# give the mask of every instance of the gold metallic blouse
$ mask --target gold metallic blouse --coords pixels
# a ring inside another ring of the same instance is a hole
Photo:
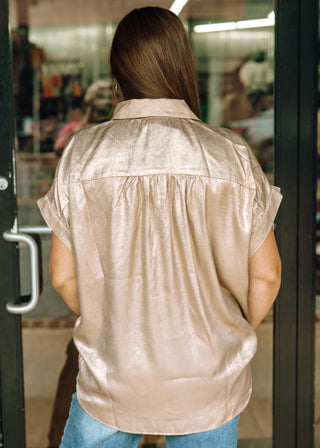
[[[249,364],[256,350],[256,335],[247,320],[248,259],[261,246],[272,226],[281,198],[280,189],[270,186],[253,154],[241,137],[232,131],[206,125],[194,115],[183,100],[167,99],[139,99],[118,103],[112,121],[80,131],[70,140],[60,161],[53,184],[48,194],[38,202],[46,221],[58,238],[72,251],[76,263],[81,314],[75,325],[74,340],[79,352],[78,400],[84,409],[96,420],[125,432],[157,434],[185,434],[213,429],[232,419],[247,405],[251,392],[251,376]]]

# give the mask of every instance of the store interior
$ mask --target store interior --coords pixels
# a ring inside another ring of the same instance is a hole
[[[83,127],[110,120],[116,103],[113,93],[108,56],[115,28],[121,17],[135,7],[151,5],[169,8],[174,4],[169,0],[153,1],[107,0],[10,0],[10,21],[12,48],[13,90],[15,106],[16,142],[15,149],[19,227],[45,226],[36,206],[36,200],[49,190],[57,164],[69,137]],[[228,127],[241,134],[253,149],[270,182],[274,183],[274,4],[272,0],[188,0],[179,13],[190,38],[199,80],[202,120],[211,125]],[[50,232],[44,232],[41,236],[43,286],[39,306],[22,318],[23,334],[27,448],[58,447],[58,435],[53,434],[52,426],[55,418],[63,420],[63,416],[53,414],[59,381],[66,361],[66,351],[71,338],[75,317],[51,287],[47,268],[50,249]],[[272,448],[273,315],[272,310],[257,331],[259,348],[252,365],[254,390],[250,404],[241,417],[239,428],[239,448]],[[320,372],[320,323],[320,274],[317,282],[316,339],[316,372]],[[30,288],[27,250],[21,246],[20,265],[21,283],[27,294]],[[316,438],[320,439],[320,378],[316,374],[315,427]],[[141,446],[165,447],[163,438],[146,437]],[[212,26],[204,31],[207,24]]]

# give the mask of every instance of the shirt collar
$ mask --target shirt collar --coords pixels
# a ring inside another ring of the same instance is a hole
[[[200,120],[191,110],[184,100],[176,99],[166,99],[168,98],[152,99],[147,98],[145,99],[135,99],[119,102],[116,107],[113,115],[113,119],[126,119],[150,117],[165,117],[184,118],[196,120]]]

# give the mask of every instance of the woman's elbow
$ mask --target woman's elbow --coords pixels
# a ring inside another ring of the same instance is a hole
[[[279,289],[281,284],[281,275],[282,269],[280,257],[277,261],[268,272],[266,272],[263,279],[270,287],[277,288]]]
[[[53,265],[54,264],[49,263],[49,273],[52,285],[54,289],[58,292],[62,290],[65,286],[69,279],[66,277],[65,272],[64,272]]]

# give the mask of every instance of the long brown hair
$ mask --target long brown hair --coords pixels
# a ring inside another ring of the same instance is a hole
[[[111,72],[113,78],[119,85],[124,99],[143,98],[169,98],[184,99],[194,113],[200,118],[200,108],[197,81],[190,41],[182,23],[178,17],[170,11],[159,7],[147,7],[133,10],[120,21],[114,36],[110,54]]]

